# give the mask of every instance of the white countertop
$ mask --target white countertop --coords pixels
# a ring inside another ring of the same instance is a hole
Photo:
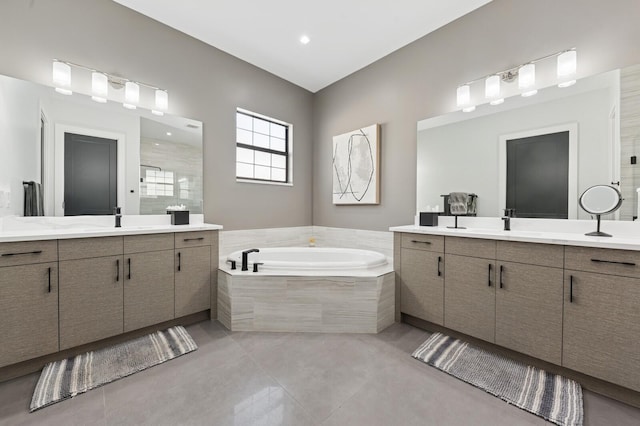
[[[596,226],[595,221],[575,220],[555,220],[551,223],[549,219],[525,219],[513,218],[511,224],[511,231],[503,231],[502,226],[502,220],[498,218],[459,218],[458,226],[466,226],[466,229],[451,229],[446,226],[453,226],[453,218],[443,217],[437,227],[409,225],[389,227],[390,232],[398,232],[450,236],[524,242],[614,249],[633,250],[640,251],[640,223],[612,221],[603,222],[601,230],[614,235],[610,237],[596,237],[583,235],[587,232],[595,231]]]
[[[64,217],[4,217],[0,223],[0,242],[11,242],[62,239],[148,234],[214,230],[222,230],[222,225],[204,223],[202,215],[191,215],[190,225],[171,225],[169,215],[130,216],[124,215],[122,219],[122,227],[116,229],[114,216],[88,216]]]

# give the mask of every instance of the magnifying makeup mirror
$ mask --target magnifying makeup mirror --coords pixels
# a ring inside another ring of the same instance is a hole
[[[613,213],[620,208],[623,200],[620,192],[614,187],[606,185],[597,185],[589,188],[583,192],[579,199],[579,206],[588,213],[596,215],[597,221],[597,230],[594,232],[584,234],[590,236],[611,237],[611,235],[600,231],[601,215]]]

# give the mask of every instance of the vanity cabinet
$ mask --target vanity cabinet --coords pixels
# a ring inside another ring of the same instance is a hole
[[[497,241],[496,325],[495,343],[522,353],[556,364],[561,364],[562,348],[563,282],[564,246],[515,242]]]
[[[211,305],[211,265],[212,259],[211,248],[212,234],[207,231],[175,233],[175,265],[174,269],[175,275],[175,316],[179,317],[209,309]]]
[[[59,305],[60,349],[63,350],[123,333],[123,290],[124,276],[123,237],[104,237],[101,238],[59,240],[60,260],[60,284]],[[89,257],[96,254],[105,255],[97,257]]]
[[[400,304],[402,312],[442,326],[444,318],[444,255],[443,250],[445,237],[407,234],[402,235],[401,249]]]
[[[445,241],[445,248],[447,268],[447,275],[445,279],[445,297],[444,302],[445,318],[444,325],[459,332],[488,341],[493,342],[495,334],[495,265],[496,243],[490,240],[447,237]]]
[[[569,368],[640,392],[640,279],[634,278],[639,275],[640,253],[621,250],[609,250],[574,247],[567,247],[567,268],[564,281],[564,329],[562,365]],[[598,273],[575,270],[580,267],[590,271],[598,269]]]
[[[37,264],[5,267],[0,267],[0,341],[2,345],[0,352],[0,367],[45,355],[58,351],[58,262],[49,262]]]
[[[173,264],[174,250],[174,234],[152,234],[148,235],[124,236],[124,333],[173,319],[175,315],[174,276]]]

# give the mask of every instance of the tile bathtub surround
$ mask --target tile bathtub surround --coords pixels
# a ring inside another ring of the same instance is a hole
[[[231,275],[219,270],[218,275],[218,318],[229,330],[240,331],[366,333],[377,333],[393,323],[395,316],[395,274],[391,272],[377,277],[318,277]]]
[[[411,358],[410,353],[429,337],[429,333],[406,324],[396,323],[377,335],[228,332],[217,322],[204,321],[186,328],[200,348],[189,356],[179,358],[31,414],[28,407],[38,375],[34,374],[0,384],[0,425],[28,424],[75,425],[93,424],[110,425],[154,424],[159,426],[181,424],[250,425],[254,424],[317,425],[480,425],[549,425],[545,421]],[[585,426],[606,425],[629,426],[638,424],[640,410],[590,392],[584,391]]]
[[[393,233],[386,231],[374,231],[316,226],[305,226],[303,227],[277,228],[226,231],[220,232],[220,255],[225,258],[229,254],[236,251],[256,247],[308,247],[311,237],[315,238],[315,247],[322,247],[353,248],[372,250],[382,253],[388,257],[393,257]]]

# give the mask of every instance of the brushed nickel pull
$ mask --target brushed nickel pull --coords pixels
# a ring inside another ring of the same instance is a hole
[[[623,261],[612,261],[608,260],[596,259],[592,258],[591,261],[594,262],[601,263],[618,264],[628,266],[636,266],[636,263]]]
[[[6,253],[2,254],[2,257],[16,256],[21,255],[40,254],[44,251],[40,250],[36,250],[38,251],[21,252],[13,253]]]

